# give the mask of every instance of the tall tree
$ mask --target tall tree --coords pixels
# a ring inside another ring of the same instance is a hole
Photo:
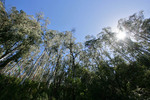
[[[2,68],[6,66],[10,61],[17,61],[29,52],[28,52],[30,48],[35,46],[39,46],[38,44],[40,43],[41,39],[41,34],[42,32],[40,23],[32,16],[27,15],[24,11],[20,10],[22,11],[15,10],[17,9],[14,7],[12,8],[10,13],[6,12],[4,7],[1,2],[0,5],[0,67]]]

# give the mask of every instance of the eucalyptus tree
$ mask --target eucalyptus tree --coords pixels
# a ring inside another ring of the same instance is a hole
[[[46,47],[50,57],[52,57],[49,60],[49,65],[48,69],[49,67],[48,83],[53,80],[56,85],[56,80],[59,81],[59,79],[57,79],[60,74],[61,74],[63,69],[63,65],[61,64],[63,61],[65,50],[64,41],[65,41],[65,37],[63,33],[56,31],[52,30],[48,32],[47,33],[46,38],[47,46],[48,47]]]
[[[101,59],[104,58],[105,60],[110,59],[111,63],[112,62],[115,56],[120,56],[124,58],[127,62],[131,62],[137,60],[139,55],[140,56],[145,55],[146,58],[149,59],[149,53],[150,55],[149,46],[149,37],[150,39],[149,32],[149,18],[147,19],[144,18],[143,12],[139,12],[139,13],[133,15],[128,18],[124,19],[120,19],[118,22],[118,30],[121,30],[117,32],[112,30],[110,27],[103,28],[102,30],[103,31],[99,33],[97,38],[94,38],[89,40],[85,42],[85,44],[89,49],[93,47],[95,48],[91,50],[96,50],[99,46],[100,50]],[[126,37],[122,40],[118,40],[116,35],[120,33],[121,31],[125,33],[126,35]],[[106,56],[102,56],[103,54]],[[95,46],[97,47],[94,47]]]
[[[137,13],[134,14],[127,19],[120,19],[118,22],[118,28],[123,31],[126,31],[127,35],[130,38],[123,44],[127,44],[128,46],[128,51],[129,53],[133,51],[134,52],[136,52],[135,57],[139,55],[142,56],[140,55],[145,55],[147,58],[150,54],[150,49],[149,51],[150,43],[150,24],[149,26],[150,19],[148,18],[144,18],[144,15],[142,10],[141,12]]]
[[[139,99],[148,97],[149,89],[149,81],[146,79],[150,76],[149,71],[150,59],[149,55],[150,51],[149,46],[149,24],[150,20],[143,17],[143,13],[135,14],[126,19],[121,19],[118,23],[118,27],[121,31],[125,31],[127,35],[123,40],[118,40],[116,36],[118,33],[114,31],[109,27],[103,28],[97,37],[91,36],[86,36],[86,40],[84,44],[79,42],[76,42],[71,31],[59,32],[55,30],[50,30],[46,27],[49,22],[42,14],[37,14],[35,18],[26,14],[26,13],[22,11],[18,12],[14,7],[11,12],[7,13],[2,5],[0,5],[0,57],[0,66],[4,69],[0,72],[2,72],[6,75],[17,77],[22,79],[16,83],[18,87],[21,84],[23,87],[26,83],[26,79],[30,79],[29,84],[32,86],[27,88],[28,93],[32,92],[35,98],[39,97],[35,93],[41,94],[39,93],[44,90],[49,99],[53,96],[57,99],[71,99],[75,100],[80,99],[89,99],[93,100],[106,99],[117,99],[115,98],[124,99]],[[44,84],[44,87],[41,87],[41,84]],[[48,89],[44,89],[47,85]],[[34,84],[36,81],[36,85]]]
[[[41,34],[42,32],[40,22],[36,21],[38,20],[32,16],[27,15],[24,11],[21,10],[21,11],[16,10],[15,6],[14,8],[13,6],[10,13],[7,12],[1,2],[0,4],[0,67],[3,68],[11,61],[19,61],[19,59],[23,58],[26,54],[28,55],[30,48],[38,46],[41,41]]]
[[[89,69],[94,69],[100,65],[100,62],[106,60],[106,54],[104,57],[104,51],[103,53],[104,48],[101,41],[99,41],[96,37],[92,36],[86,36],[85,48],[84,52],[86,53],[87,61],[84,63],[87,64],[89,63],[90,64],[85,66],[88,66],[93,67]],[[82,54],[81,56],[83,56]]]

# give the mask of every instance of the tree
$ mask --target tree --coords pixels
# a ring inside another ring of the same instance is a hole
[[[3,68],[11,61],[18,61],[19,59],[24,57],[32,47],[39,46],[38,44],[40,43],[41,39],[41,34],[42,32],[40,23],[32,16],[27,15],[24,11],[20,10],[22,11],[15,10],[17,9],[14,7],[12,8],[10,13],[6,12],[4,7],[0,1],[0,67]]]
[[[115,99],[125,100],[132,99],[130,100],[145,99],[149,98],[150,89],[149,85],[150,83],[149,79],[150,75],[150,59],[149,52],[150,54],[149,37],[149,19],[144,19],[143,14],[140,12],[139,14],[135,14],[126,19],[123,19],[118,22],[119,29],[126,32],[127,36],[124,40],[117,40],[116,37],[117,32],[115,32],[109,27],[103,28],[97,37],[91,36],[86,36],[86,42],[84,43],[76,42],[73,36],[72,32],[68,31],[63,32],[59,32],[55,30],[49,30],[45,27],[48,23],[41,14],[37,14],[36,19],[27,15],[22,11],[18,12],[14,7],[9,15],[6,11],[3,6],[1,6],[0,33],[0,44],[1,66],[5,63],[7,64],[2,71],[5,75],[8,75],[8,77],[0,75],[0,85],[1,85],[0,89],[1,99],[7,99],[10,97],[16,99],[56,99],[60,100],[64,99],[81,100],[97,100],[101,99],[108,100],[117,100]],[[19,95],[20,92],[24,93],[24,95]],[[12,59],[11,62],[7,60]],[[43,24],[43,19],[45,21]],[[31,27],[36,27],[35,29]]]

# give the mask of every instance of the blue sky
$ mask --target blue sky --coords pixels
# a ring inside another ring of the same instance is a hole
[[[29,15],[35,15],[35,13],[39,12],[43,12],[45,16],[45,17],[49,17],[51,24],[47,26],[49,27],[47,28],[60,31],[69,31],[75,27],[76,31],[74,35],[77,39],[77,41],[81,41],[82,43],[85,39],[85,35],[92,35],[96,36],[101,30],[103,28],[108,26],[112,27],[116,27],[117,23],[117,22],[120,18],[124,18],[129,16],[136,12],[138,12],[143,9],[145,14],[148,18],[150,14],[150,8],[149,3],[150,5],[150,0],[6,0],[6,8],[8,9],[12,7],[13,6],[17,7],[18,10],[23,10]]]

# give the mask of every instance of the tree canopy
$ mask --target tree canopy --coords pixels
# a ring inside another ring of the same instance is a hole
[[[46,27],[49,22],[42,14],[36,14],[36,17],[28,15],[23,11],[18,11],[14,6],[9,13],[6,11],[2,3],[0,2],[0,73],[0,100],[71,100],[117,100],[115,99],[124,100],[146,100],[150,99],[150,52],[150,18],[144,18],[143,11],[136,13],[126,18],[118,20],[118,29],[126,34],[125,38],[119,41],[116,36],[119,33],[115,31],[110,27],[103,28],[101,32],[96,37],[92,36],[85,36],[86,40],[85,43],[76,42],[74,36],[73,31],[69,31],[61,32],[55,30],[51,30]]]

